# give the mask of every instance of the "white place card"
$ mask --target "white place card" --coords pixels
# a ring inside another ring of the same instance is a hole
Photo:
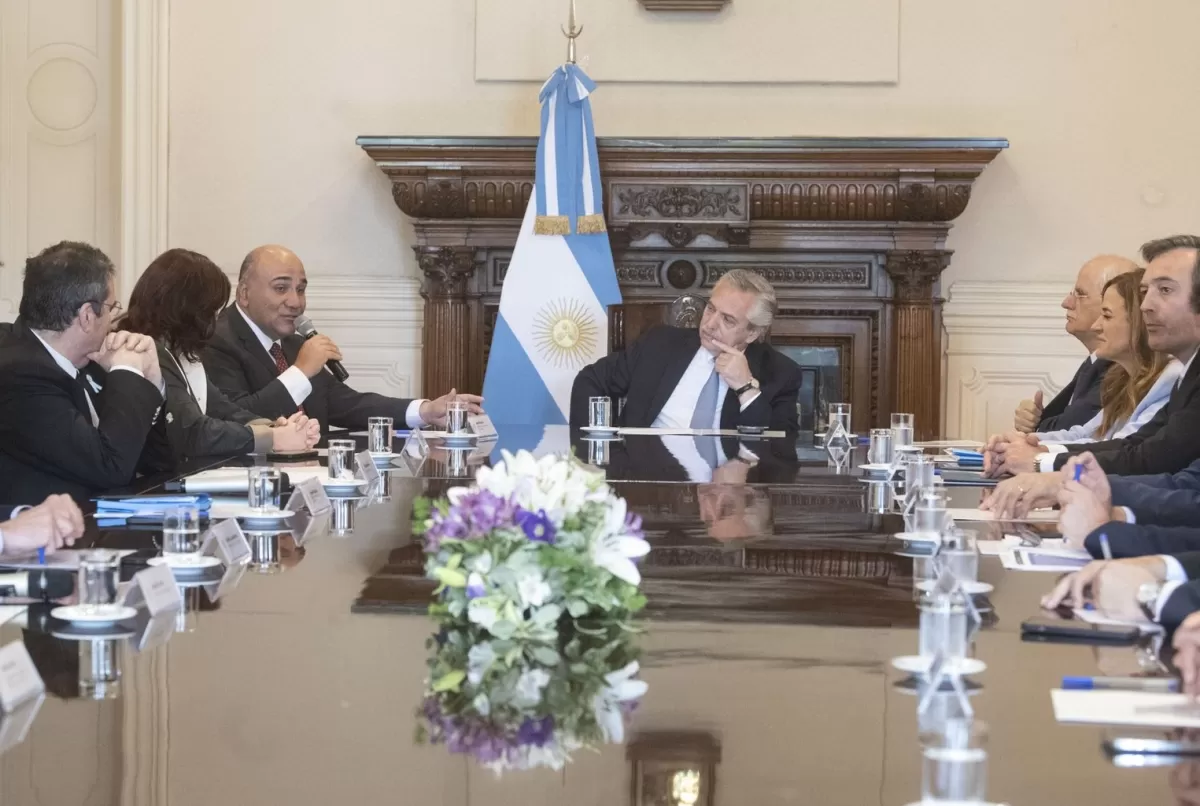
[[[372,484],[377,483],[380,477],[380,472],[373,459],[369,451],[364,451],[355,455],[355,461],[357,472],[362,479]]]
[[[247,570],[248,564],[243,563],[235,565],[228,565],[224,574],[220,581],[203,587],[211,602],[216,602],[237,587]]]
[[[136,646],[138,652],[146,652],[164,644],[173,636],[176,624],[176,612],[166,612],[150,617],[144,624],[137,641]]]
[[[497,431],[489,416],[485,412],[477,415],[468,415],[467,420],[468,426],[472,432],[478,436],[481,440],[498,439]]]
[[[214,548],[217,555],[228,568],[246,563],[250,560],[252,553],[248,542],[241,528],[236,519],[230,518],[217,523],[209,529],[203,541],[202,546],[205,553],[210,553],[210,547]]]
[[[24,702],[37,697],[45,691],[45,686],[25,646],[22,641],[15,641],[0,649],[0,710],[7,713],[11,712]]]
[[[292,501],[294,501],[296,494],[299,493],[305,506],[311,514],[316,515],[332,510],[332,504],[320,480],[314,476],[295,483]],[[297,509],[289,503],[287,509],[294,511]]]
[[[45,700],[45,695],[41,694],[19,706],[12,712],[0,719],[0,757],[9,750],[24,741]]]
[[[125,602],[128,606],[138,607],[144,604],[152,617],[164,612],[180,609],[183,605],[182,593],[169,566],[161,565],[147,568],[136,573],[133,578],[133,584],[126,597]]]

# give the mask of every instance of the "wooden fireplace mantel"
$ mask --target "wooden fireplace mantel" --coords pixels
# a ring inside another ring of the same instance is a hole
[[[625,302],[667,302],[684,293],[705,293],[725,271],[737,267],[756,270],[776,285],[780,309],[772,340],[841,345],[854,368],[846,380],[845,399],[855,403],[855,429],[885,423],[891,411],[914,411],[921,437],[930,438],[940,431],[941,307],[939,280],[951,257],[944,244],[952,221],[966,209],[973,181],[1008,143],[1002,139],[867,139],[863,138],[667,139],[600,138],[598,143],[608,226]],[[533,185],[536,138],[359,137],[357,141],[390,179],[396,205],[414,221],[425,308],[423,388],[426,393],[480,389],[503,277]]]

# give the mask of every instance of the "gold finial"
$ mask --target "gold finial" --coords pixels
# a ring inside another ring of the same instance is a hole
[[[568,39],[568,48],[567,63],[572,64],[576,64],[576,40],[583,31],[583,27],[577,25],[576,0],[571,0],[567,27],[562,29],[564,34]]]

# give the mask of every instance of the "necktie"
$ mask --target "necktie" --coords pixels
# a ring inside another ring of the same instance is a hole
[[[289,364],[284,354],[281,345],[277,342],[273,342],[269,350],[269,353],[275,362],[277,370],[277,374],[281,374],[289,368]],[[300,413],[305,413],[304,405],[300,404],[297,407]]]
[[[711,429],[715,422],[719,382],[719,375],[714,369],[705,385],[700,392],[691,420],[691,429]],[[717,462],[715,438],[695,436],[696,446],[702,458],[712,467],[716,467]]]

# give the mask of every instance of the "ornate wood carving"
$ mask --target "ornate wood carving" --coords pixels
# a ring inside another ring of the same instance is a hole
[[[641,312],[610,315],[610,328],[645,324],[649,302],[664,312],[681,293],[702,296],[726,271],[741,267],[759,272],[775,285],[781,307],[774,332],[795,343],[836,343],[857,365],[845,379],[856,405],[855,428],[884,424],[890,411],[913,411],[922,437],[935,436],[940,426],[940,274],[950,260],[944,244],[952,221],[966,209],[974,180],[1007,143],[1002,140],[899,139],[599,139],[610,239],[625,301]],[[464,138],[362,137],[358,142],[392,181],[395,203],[414,220],[426,304],[424,393],[437,394],[451,387],[480,390],[501,288],[520,223],[533,190],[535,138]]]

